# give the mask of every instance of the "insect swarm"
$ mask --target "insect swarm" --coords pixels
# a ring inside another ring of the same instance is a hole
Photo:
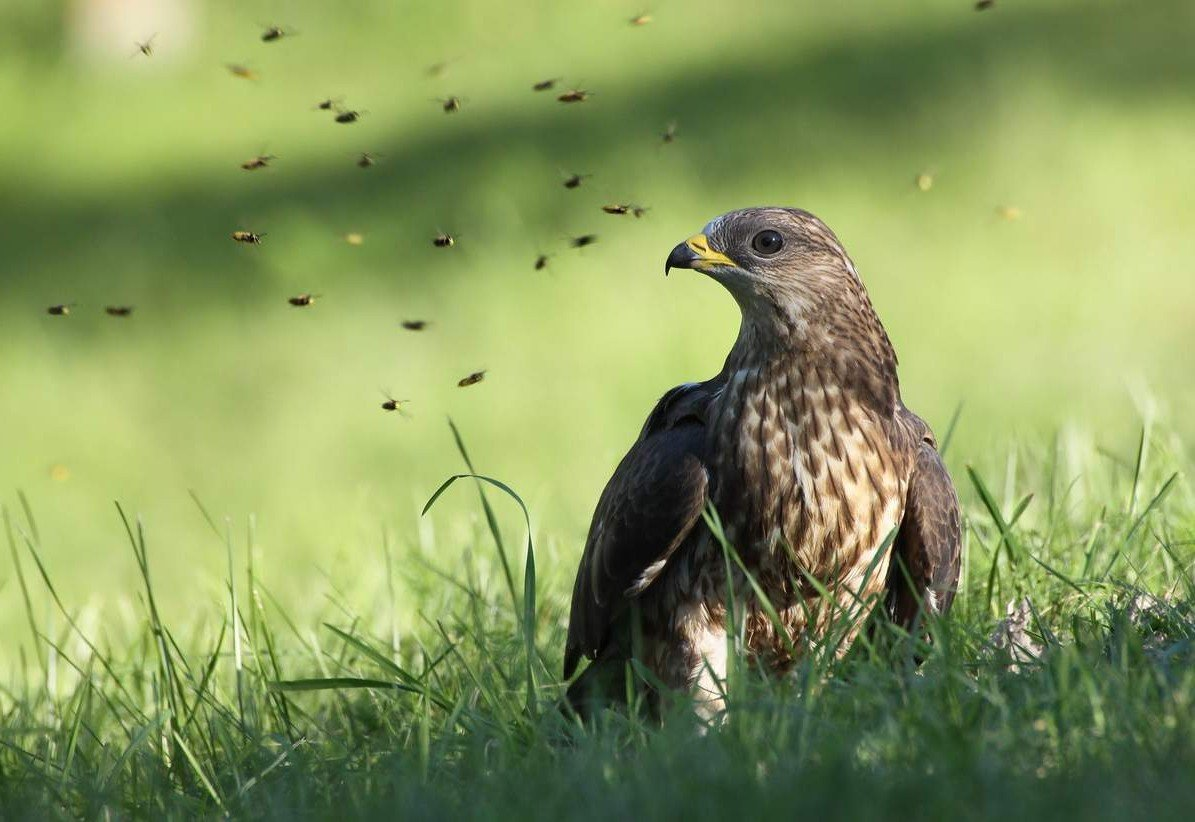
[[[135,42],[136,49],[133,53],[134,56],[139,53],[146,57],[151,57],[153,54],[153,42],[157,35],[156,33],[143,42]]]
[[[591,91],[579,89],[572,89],[561,94],[556,98],[559,102],[567,104],[585,102],[592,93]]]
[[[273,42],[281,39],[285,36],[290,36],[296,33],[291,29],[286,27],[275,25],[266,26],[260,38],[264,42]]]
[[[315,295],[304,293],[288,298],[288,302],[291,306],[298,307],[306,307],[312,305],[320,295]]]
[[[240,164],[240,168],[247,171],[252,171],[268,167],[273,160],[278,159],[276,155],[258,155]]]
[[[226,68],[235,76],[242,79],[251,80],[258,80],[259,76],[256,71],[242,64],[226,64]]]
[[[482,381],[484,378],[487,371],[483,369],[470,374],[458,382],[458,387],[466,387],[474,385]]]
[[[581,186],[584,180],[592,176],[591,174],[578,174],[574,173],[565,179],[562,184],[567,189],[575,189]]]
[[[231,233],[231,236],[233,240],[239,243],[254,245],[260,245],[266,233],[257,233],[246,230],[238,230]]]
[[[409,400],[396,400],[386,392],[382,392],[386,399],[381,405],[382,409],[389,412],[393,412],[397,411],[401,416],[410,417],[403,406],[411,401]]]

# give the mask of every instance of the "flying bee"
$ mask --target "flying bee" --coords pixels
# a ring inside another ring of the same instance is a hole
[[[411,400],[396,400],[384,391],[382,395],[386,397],[386,401],[381,404],[381,408],[386,411],[391,412],[397,411],[401,415],[405,417],[410,417],[403,406]]]
[[[573,89],[558,95],[557,100],[562,103],[577,103],[586,101],[592,92],[580,89]]]
[[[363,244],[364,238],[362,234],[358,232],[348,232],[344,237],[345,242],[354,246],[359,246]]]
[[[661,136],[663,143],[668,144],[673,143],[676,138],[676,129],[677,125],[676,122],[671,122]]]
[[[627,204],[619,204],[617,205],[605,205],[601,207],[605,213],[613,215],[625,215],[631,212],[634,206]]]
[[[977,0],[974,6],[976,11],[982,11],[990,9],[995,6],[995,0]]]
[[[580,174],[574,173],[567,177],[563,182],[563,186],[568,189],[575,189],[581,186],[582,182],[592,176],[591,174]]]
[[[438,248],[451,248],[456,242],[456,238],[450,234],[441,232],[435,236],[432,241],[434,246]]]
[[[132,57],[139,53],[146,57],[151,57],[153,54],[153,42],[157,35],[156,33],[143,42],[135,42],[136,50],[134,51]]]
[[[997,211],[998,216],[1007,221],[1013,221],[1018,220],[1022,217],[1022,212],[1020,208],[1012,205],[1006,205],[998,208]]]
[[[252,245],[260,245],[266,233],[257,233],[246,230],[239,230],[232,232],[231,236],[234,241]]]
[[[105,306],[105,313],[110,316],[115,317],[129,317],[133,312],[134,306],[114,305]]]
[[[315,108],[317,110],[331,110],[337,107],[338,103],[342,101],[343,98],[327,98],[318,103]]]
[[[47,314],[54,316],[68,316],[74,304],[57,304],[47,307]]]
[[[304,293],[288,298],[288,302],[291,306],[300,307],[306,307],[312,305],[320,295],[315,295]]]
[[[646,215],[646,214],[649,209],[648,207],[638,206],[631,206],[631,212],[633,216],[637,219],[641,218]]]
[[[552,78],[533,83],[532,90],[536,92],[540,92],[550,90],[554,88],[561,78]]]
[[[630,19],[629,22],[632,26],[643,26],[653,22],[653,18],[651,14],[647,13],[642,13]]]
[[[271,25],[266,27],[262,34],[260,39],[264,42],[274,42],[286,36],[290,36],[297,33],[288,28],[276,25]]]
[[[376,164],[377,155],[367,152],[361,152],[356,161],[356,165],[361,168],[369,168]]]
[[[581,235],[570,239],[570,245],[574,248],[582,248],[596,243],[598,239],[597,235],[587,234],[589,235]]]
[[[551,255],[541,254],[537,256],[534,265],[534,270],[539,271],[544,269],[548,266]]]
[[[364,110],[343,110],[338,112],[334,119],[336,123],[347,124],[353,123],[357,121],[368,112]]]
[[[421,331],[428,327],[429,322],[424,320],[405,320],[401,322],[402,329],[403,328],[410,331]]]
[[[466,387],[471,386],[480,382],[483,380],[487,371],[484,369],[470,374],[458,382],[458,387]]]
[[[244,65],[238,64],[226,64],[226,68],[235,76],[247,80],[258,80],[259,76],[256,71]]]
[[[250,171],[268,167],[271,161],[278,158],[274,155],[259,155],[242,163],[240,166],[243,170]]]
[[[446,113],[454,113],[460,111],[463,103],[462,99],[456,96],[448,96],[450,97],[440,99],[437,101],[441,104],[442,110]]]
[[[917,189],[923,192],[927,192],[933,187],[934,181],[934,177],[928,172],[923,172],[916,175],[914,182]]]

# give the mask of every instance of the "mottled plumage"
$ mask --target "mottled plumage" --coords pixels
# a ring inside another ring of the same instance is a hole
[[[760,207],[724,214],[672,252],[667,267],[695,268],[723,284],[743,311],[739,335],[720,373],[708,381],[675,387],[660,400],[598,501],[575,584],[565,659],[565,677],[571,676],[583,656],[595,660],[568,690],[573,704],[584,712],[590,700],[622,692],[626,659],[637,657],[668,688],[691,691],[706,714],[717,712],[725,671],[728,582],[745,609],[743,633],[748,651],[774,670],[784,671],[804,649],[823,642],[844,653],[873,606],[883,601],[893,619],[912,627],[922,608],[944,614],[950,607],[959,571],[960,525],[957,498],[928,426],[900,401],[896,355],[852,263],[829,228],[807,211]],[[781,637],[737,569],[728,581],[723,552],[700,516],[708,501],[716,509],[728,538],[781,617]]]

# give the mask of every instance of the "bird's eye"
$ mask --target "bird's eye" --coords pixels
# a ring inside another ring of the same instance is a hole
[[[764,230],[755,235],[751,242],[753,250],[762,256],[770,256],[776,254],[783,247],[784,241],[782,235],[778,232],[774,230]]]

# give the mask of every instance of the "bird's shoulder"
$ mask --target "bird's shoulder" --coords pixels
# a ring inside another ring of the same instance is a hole
[[[629,601],[642,594],[657,580],[676,551],[687,540],[701,518],[710,482],[705,433],[706,409],[717,388],[707,383],[690,383],[669,390],[655,406],[634,444],[618,465],[598,501],[575,582],[566,652],[566,676],[570,674],[582,655],[594,657],[607,641],[609,629]]]

